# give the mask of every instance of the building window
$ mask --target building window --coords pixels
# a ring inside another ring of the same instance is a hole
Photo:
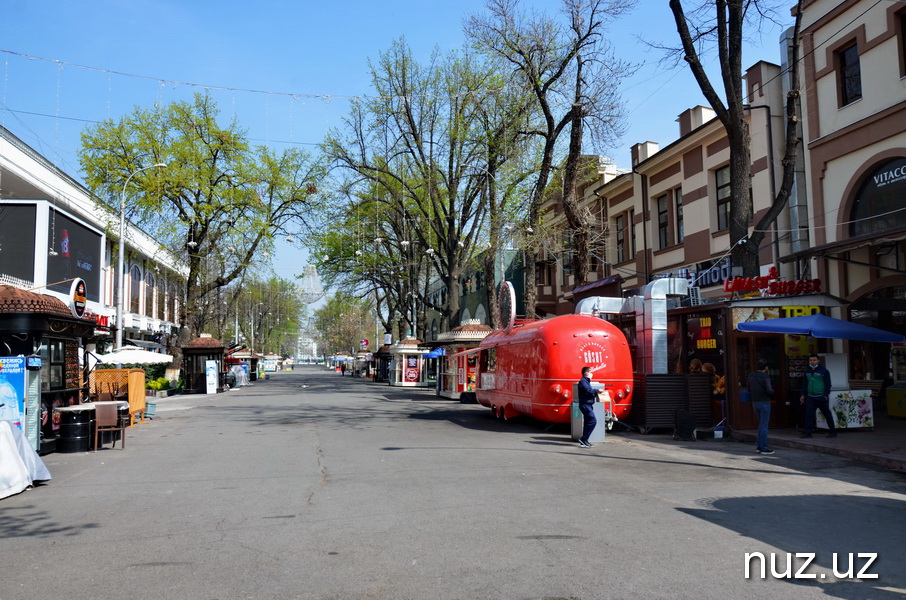
[[[616,262],[619,263],[625,262],[626,258],[626,242],[625,215],[618,215],[615,219],[616,241]]]
[[[663,249],[669,247],[669,228],[668,199],[666,194],[657,198],[656,203],[657,207],[658,233],[659,249]]]
[[[840,87],[840,105],[845,106],[857,100],[861,99],[862,95],[861,78],[861,71],[857,44],[854,43],[839,51],[836,56],[838,64],[838,75]]]
[[[851,236],[862,236],[880,233],[889,230],[898,230],[906,225],[906,214],[903,210],[903,199],[906,195],[906,156],[880,164],[868,174],[855,195],[849,219]]]
[[[172,323],[178,323],[179,321],[176,311],[177,310],[176,285],[171,283],[168,287],[167,308],[167,314],[166,318]]]
[[[149,317],[153,317],[154,315],[153,309],[154,301],[154,292],[155,282],[154,277],[151,273],[147,273],[145,277],[145,309],[144,314]]]
[[[681,188],[677,188],[674,193],[676,221],[676,240],[678,244],[684,243],[684,228],[683,215],[682,192]]]
[[[900,67],[900,77],[906,77],[906,9],[896,15],[897,23],[897,31],[899,55]]]
[[[729,220],[731,193],[730,176],[730,168],[727,166],[719,169],[715,172],[716,188],[717,226],[717,230],[725,230],[729,228]]]
[[[133,266],[130,270],[130,312],[139,314],[140,306],[141,286],[142,280],[139,268],[137,266]]]
[[[537,269],[538,273],[539,285],[544,286],[548,286],[553,285],[553,272],[552,265],[548,262],[538,263],[538,267]]]
[[[627,226],[629,230],[630,248],[630,254],[627,260],[634,258],[636,254],[636,236],[634,224],[635,217],[634,216],[634,209],[629,211],[629,216]]]
[[[157,300],[156,304],[155,317],[160,320],[164,320],[166,288],[164,278],[160,278],[158,281],[157,294]]]
[[[562,249],[560,253],[559,260],[564,274],[571,274],[573,270],[573,261],[575,254],[574,235],[572,230],[567,230],[561,237],[561,241],[560,245]]]

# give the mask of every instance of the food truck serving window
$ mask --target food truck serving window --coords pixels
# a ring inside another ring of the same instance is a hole
[[[481,352],[481,371],[485,372],[494,371],[496,370],[496,348],[490,348]]]

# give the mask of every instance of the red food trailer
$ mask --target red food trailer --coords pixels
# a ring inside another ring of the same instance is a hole
[[[570,423],[573,384],[580,380],[583,366],[591,367],[596,382],[603,384],[613,404],[609,409],[619,421],[628,417],[632,405],[633,379],[632,359],[627,339],[617,327],[600,318],[586,315],[565,315],[545,320],[515,320],[515,299],[512,286],[507,282],[501,286],[500,313],[506,327],[487,335],[477,348],[460,354],[465,357],[477,356],[478,386],[475,392],[479,403],[490,408],[495,416],[503,420],[519,414],[548,422]]]

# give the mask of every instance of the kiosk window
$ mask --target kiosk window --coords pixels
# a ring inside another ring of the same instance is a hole
[[[57,340],[51,339],[44,342],[41,347],[40,352],[42,359],[42,372],[41,383],[42,391],[46,391],[56,389],[62,389],[64,386],[64,371],[65,361],[64,344],[63,340]]]

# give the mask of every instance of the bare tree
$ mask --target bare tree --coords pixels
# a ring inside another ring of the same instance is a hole
[[[577,284],[587,280],[589,224],[582,218],[575,192],[585,126],[589,128],[589,135],[599,143],[605,143],[621,133],[621,107],[617,90],[618,84],[630,71],[629,65],[616,59],[604,35],[608,23],[622,15],[635,5],[635,0],[563,0],[562,7],[567,23],[565,27],[547,15],[521,13],[519,0],[487,0],[487,14],[473,15],[467,20],[466,32],[481,49],[511,65],[514,83],[528,89],[537,104],[539,120],[526,124],[525,135],[534,136],[541,140],[541,154],[535,182],[526,214],[525,231],[536,231],[541,216],[540,211],[551,176],[561,134],[569,125],[570,133],[563,178],[563,204],[566,217],[573,234],[576,248],[574,266]],[[536,317],[536,265],[539,248],[529,237],[525,252],[525,295],[526,317]]]
[[[799,32],[801,17],[801,0],[794,9],[795,22],[791,52],[790,89],[786,101],[786,130],[782,182],[770,208],[749,234],[749,224],[753,217],[749,200],[751,192],[750,134],[746,119],[747,107],[743,90],[742,52],[744,26],[748,23],[769,18],[775,11],[768,0],[716,0],[697,4],[691,11],[686,11],[681,0],[670,0],[670,7],[673,13],[682,46],[683,56],[708,102],[725,128],[729,142],[731,199],[729,224],[733,266],[742,268],[743,275],[751,277],[759,275],[758,250],[768,226],[775,220],[788,201],[793,184],[798,139],[797,129]],[[725,99],[718,94],[702,63],[702,53],[716,44]]]

